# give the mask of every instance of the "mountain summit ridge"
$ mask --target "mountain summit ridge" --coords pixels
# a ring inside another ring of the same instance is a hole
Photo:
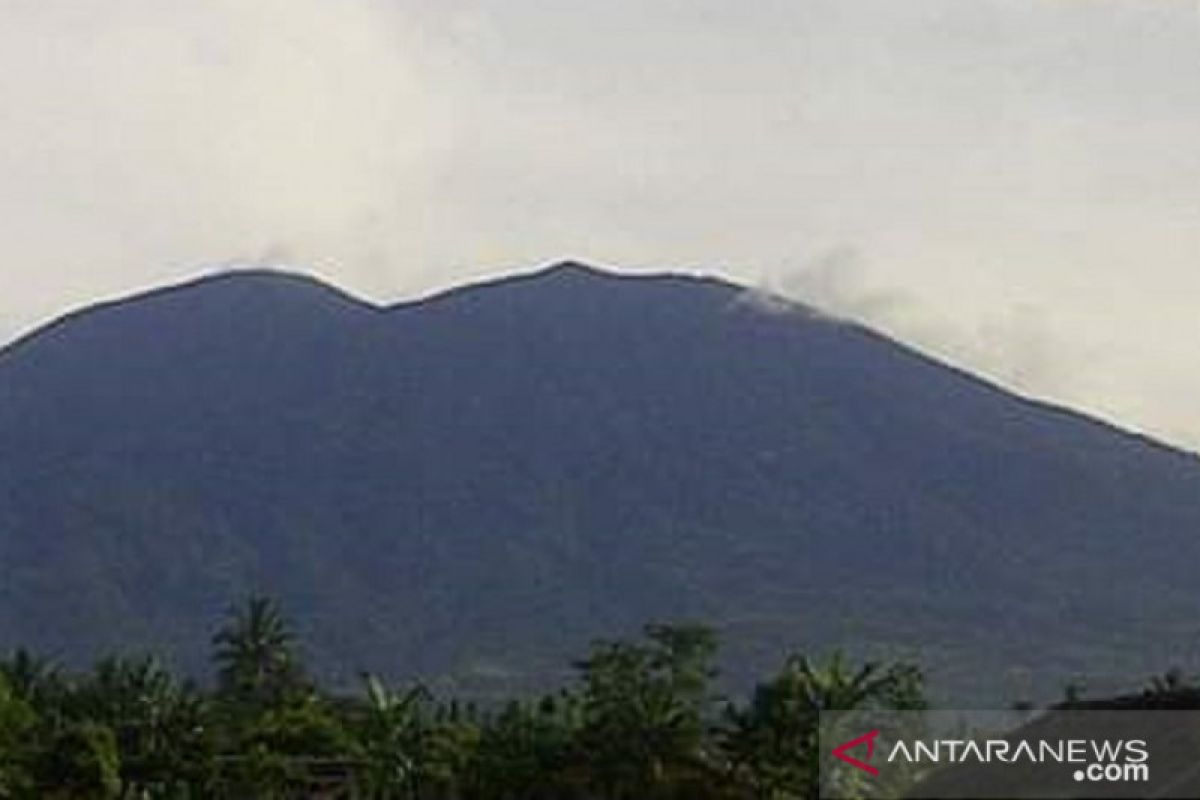
[[[206,296],[222,301],[257,294],[264,303],[271,298],[295,301],[305,297],[312,302],[326,301],[330,306],[353,307],[382,314],[398,313],[462,294],[500,286],[510,286],[573,281],[577,283],[651,279],[708,281],[713,279],[668,271],[639,274],[624,273],[569,259],[552,262],[544,266],[494,277],[476,279],[458,286],[437,290],[419,298],[393,301],[376,301],[344,288],[312,271],[281,266],[236,267],[210,271],[193,277],[159,286],[129,292],[120,296],[92,303],[64,312],[7,343],[0,345],[0,357],[29,345],[39,338],[58,329],[102,315],[159,302],[198,301]]]
[[[730,638],[738,671],[757,671],[792,645],[928,647],[940,655],[950,683],[967,683],[988,657],[1011,667],[1032,656],[1014,644],[1013,630],[1033,639],[1056,677],[1080,670],[1085,654],[1136,670],[1135,654],[1111,651],[1113,636],[1162,649],[1178,610],[1200,600],[1187,566],[1200,548],[1200,462],[1069,411],[1021,399],[857,325],[758,307],[736,283],[676,274],[624,275],[562,264],[389,306],[366,305],[313,279],[260,271],[212,277],[63,319],[0,356],[0,553],[7,572],[0,589],[0,649],[20,642],[78,662],[119,646],[158,649],[196,669],[205,655],[190,649],[227,604],[252,590],[276,594],[301,618],[319,669],[346,677],[366,668],[393,675],[471,675],[475,663],[501,664],[513,675],[537,675],[596,636],[613,635],[652,618],[707,618]]]

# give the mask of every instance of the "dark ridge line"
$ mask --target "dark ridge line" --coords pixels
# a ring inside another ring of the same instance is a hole
[[[0,361],[22,348],[71,324],[96,315],[119,310],[124,307],[202,290],[207,287],[246,281],[263,280],[314,290],[336,300],[364,311],[381,314],[400,312],[454,298],[474,291],[574,274],[600,280],[638,281],[670,279],[719,284],[733,290],[746,290],[737,284],[719,279],[670,271],[630,274],[607,268],[601,268],[573,260],[555,261],[545,266],[472,281],[413,299],[387,303],[378,303],[359,296],[309,272],[297,269],[266,267],[224,270],[187,278],[181,281],[134,292],[111,299],[97,301],[66,312],[0,346]]]
[[[347,292],[304,271],[269,268],[233,269],[188,278],[181,281],[134,292],[111,299],[97,301],[68,311],[0,346],[0,363],[17,351],[70,325],[98,315],[119,311],[123,308],[202,290],[206,287],[243,280],[269,280],[319,291],[347,304],[371,311],[382,311],[381,307]]]
[[[599,267],[579,261],[567,260],[554,262],[544,266],[471,281],[410,300],[405,300],[379,306],[382,310],[399,312],[452,300],[482,290],[510,287],[557,279],[633,284],[638,283],[686,282],[692,286],[726,290],[732,294],[752,291],[748,287],[715,276],[668,269],[631,273],[608,267]]]
[[[526,270],[472,281],[418,298],[391,303],[376,303],[357,296],[317,276],[301,270],[266,267],[222,270],[109,300],[100,301],[66,313],[0,347],[0,368],[20,351],[80,320],[156,299],[180,295],[218,284],[250,280],[265,280],[314,290],[360,311],[383,317],[428,308],[483,290],[517,286],[557,278],[567,278],[629,283],[672,282],[728,292],[732,303],[740,301],[757,290],[716,276],[669,270],[628,273],[609,267],[602,268],[569,258]],[[1008,397],[1033,408],[1104,430],[1159,451],[1194,462],[1200,462],[1200,451],[1169,443],[1084,410],[1021,393],[987,377],[923,351],[860,322],[828,315],[810,306],[783,298],[791,308],[781,312],[764,311],[783,317],[799,314],[841,327],[875,343],[895,348],[898,353],[926,366],[942,368],[988,392]]]

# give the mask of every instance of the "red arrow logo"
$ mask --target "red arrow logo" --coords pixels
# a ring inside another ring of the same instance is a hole
[[[832,752],[833,756],[873,776],[878,776],[879,770],[867,763],[847,754],[848,751],[865,744],[867,748],[867,759],[872,758],[875,750],[875,740],[880,734],[880,730],[875,730],[836,747]]]

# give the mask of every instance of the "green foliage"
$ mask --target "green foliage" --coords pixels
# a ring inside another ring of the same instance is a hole
[[[1145,690],[1148,695],[1170,695],[1188,691],[1193,691],[1198,687],[1195,678],[1189,677],[1178,667],[1174,667],[1159,675],[1153,676]]]
[[[118,798],[122,792],[120,751],[116,734],[108,726],[92,721],[72,722],[51,737],[35,767],[35,783],[44,797],[77,800],[108,800]]]
[[[591,774],[598,787],[614,798],[652,797],[669,773],[702,771],[701,745],[710,704],[709,684],[715,673],[711,661],[716,649],[715,635],[705,627],[652,625],[646,627],[646,643],[608,642],[598,643],[589,658],[578,665],[581,672],[584,722],[578,738],[588,758]]]
[[[179,685],[171,674],[153,658],[130,659],[110,658],[98,663],[93,672],[75,687],[66,705],[71,716],[103,723],[114,734],[121,757],[121,781],[130,794],[151,793],[160,796],[181,785],[204,783],[210,770],[209,759],[213,750],[208,724],[206,703],[192,689]]]
[[[235,797],[271,798],[291,796],[297,786],[303,785],[307,768],[316,763],[342,759],[353,752],[353,744],[342,722],[327,702],[311,698],[287,706],[261,711],[255,716],[248,715],[235,717],[238,721],[227,729],[228,755],[221,759],[217,784],[223,793]]]
[[[270,799],[312,795],[332,783],[354,786],[362,797],[379,800],[787,800],[814,796],[816,715],[827,709],[923,707],[920,672],[903,664],[853,664],[839,654],[822,663],[796,655],[744,705],[723,700],[714,692],[716,636],[700,625],[648,625],[640,639],[597,642],[577,666],[577,683],[539,698],[514,699],[484,711],[452,700],[440,701],[420,685],[395,690],[369,674],[358,697],[333,697],[309,683],[285,618],[273,601],[253,597],[213,636],[216,685],[210,693],[181,682],[156,659],[117,657],[102,660],[89,672],[69,676],[22,650],[0,663],[0,800],[47,798],[102,800]]]
[[[421,685],[400,694],[388,688],[376,676],[366,675],[364,679],[366,691],[365,707],[355,729],[359,751],[364,761],[363,782],[370,795],[381,800],[413,796],[421,782],[427,732],[421,706],[432,698]]]
[[[32,708],[12,690],[5,675],[0,672],[0,798],[14,798],[29,790],[30,780],[27,761],[29,754],[26,739],[34,727],[36,719]]]
[[[578,696],[565,692],[535,701],[511,701],[484,726],[478,748],[475,779],[480,793],[491,797],[535,800],[572,796],[572,763],[577,751],[583,716]]]
[[[790,657],[777,677],[758,687],[748,707],[742,708],[731,706],[727,709],[720,742],[733,781],[751,786],[754,797],[772,800],[816,796],[818,783],[818,758],[817,745],[818,717],[821,712],[879,708],[917,710],[925,707],[921,672],[911,665],[867,663],[855,669],[840,652],[822,664],[801,656]]]
[[[230,609],[228,623],[216,633],[212,640],[215,650],[213,657],[218,669],[218,691],[220,696],[236,707],[256,712],[283,705],[307,692],[308,686],[295,646],[295,638],[276,603],[269,598],[253,596],[240,608]]]
[[[63,681],[60,671],[47,660],[36,656],[23,648],[19,648],[9,657],[0,661],[0,674],[16,697],[30,703],[45,704],[53,701],[56,696],[61,695],[63,687]]]

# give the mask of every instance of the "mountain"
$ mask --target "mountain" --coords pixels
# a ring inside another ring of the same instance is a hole
[[[1073,674],[1132,675],[1189,652],[1200,601],[1200,459],[1065,410],[1022,399],[861,327],[715,279],[668,275],[631,277],[565,264],[392,307],[372,307],[304,276],[238,271],[71,314],[0,352],[0,648],[21,643],[76,663],[115,648],[159,649],[193,671],[206,668],[201,644],[228,605],[253,590],[277,595],[296,618],[318,669],[339,680],[366,668],[392,675],[454,676],[468,684],[546,679],[596,636],[627,633],[649,619],[698,618],[716,623],[729,644],[732,675],[766,666],[788,648],[844,645],[915,653],[946,685],[999,695],[1025,672],[1050,690]]]

